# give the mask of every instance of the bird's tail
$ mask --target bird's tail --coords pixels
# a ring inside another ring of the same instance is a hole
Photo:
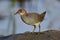
[[[44,12],[40,14],[41,20],[42,22],[45,16],[46,12],[46,11],[44,11]]]

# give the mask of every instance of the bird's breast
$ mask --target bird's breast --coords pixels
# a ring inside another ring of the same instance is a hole
[[[37,23],[37,19],[33,17],[27,16],[29,17],[25,16],[21,16],[22,21],[27,24],[33,25]]]

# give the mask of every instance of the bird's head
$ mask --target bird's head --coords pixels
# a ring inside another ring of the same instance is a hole
[[[25,9],[19,9],[15,14],[15,15],[18,14],[23,15],[27,15],[27,13]]]

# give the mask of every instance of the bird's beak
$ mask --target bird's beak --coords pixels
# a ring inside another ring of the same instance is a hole
[[[13,14],[16,15],[18,13]]]
[[[17,11],[14,15],[18,14],[18,13]]]

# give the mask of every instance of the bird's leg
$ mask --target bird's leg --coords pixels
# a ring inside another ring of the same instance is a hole
[[[40,24],[39,26],[39,33],[40,31]]]
[[[33,33],[35,31],[36,27],[34,24],[34,26]]]

